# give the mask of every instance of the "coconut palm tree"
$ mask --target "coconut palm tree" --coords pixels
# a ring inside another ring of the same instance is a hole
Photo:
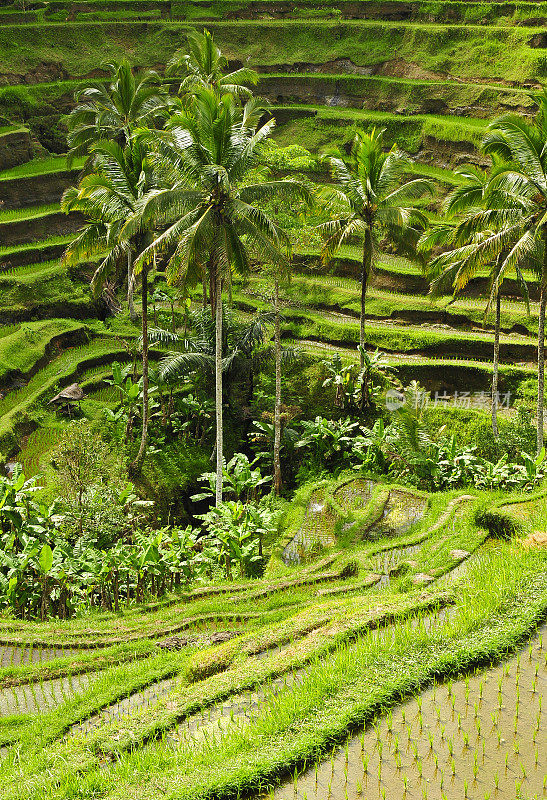
[[[69,152],[68,157],[69,165],[76,156],[89,154],[91,148],[99,140],[112,139],[121,145],[128,145],[133,132],[138,128],[144,126],[153,127],[164,120],[168,115],[170,104],[166,89],[161,86],[161,78],[155,71],[145,70],[136,75],[127,59],[105,65],[110,72],[110,82],[98,81],[88,82],[77,89],[74,96],[77,104],[67,118]]]
[[[493,228],[496,232],[485,239],[481,247],[481,259],[490,261],[503,253],[504,257],[499,269],[506,273],[517,267],[535,269],[538,278],[540,291],[538,329],[538,352],[537,443],[538,454],[543,449],[544,435],[545,345],[545,313],[547,302],[547,141],[546,106],[543,100],[536,122],[528,122],[516,115],[505,115],[490,125],[483,143],[484,151],[501,159],[506,163],[497,170],[492,188],[504,196],[505,200],[500,207],[489,208],[482,212],[482,222]]]
[[[497,417],[498,399],[499,351],[501,320],[501,291],[503,282],[507,276],[507,247],[494,253],[490,245],[492,238],[496,236],[504,212],[514,213],[514,202],[511,195],[496,189],[496,175],[505,167],[497,165],[489,172],[470,166],[457,171],[463,181],[446,198],[443,209],[446,215],[445,219],[435,225],[421,237],[418,247],[424,251],[438,245],[450,245],[449,249],[430,262],[430,293],[434,296],[440,296],[452,290],[455,295],[464,289],[472,278],[483,268],[489,269],[489,295],[485,310],[485,319],[494,305],[495,311],[491,405],[492,428],[495,439],[499,436]],[[528,286],[518,264],[514,264],[514,269],[519,287],[529,310]]]
[[[130,146],[133,133],[141,126],[153,126],[164,122],[172,105],[165,88],[160,85],[160,77],[155,71],[147,70],[135,75],[128,61],[123,60],[106,65],[110,72],[110,82],[96,81],[82,85],[75,92],[76,105],[67,118],[69,152],[66,160],[69,167],[77,155],[96,155],[94,148],[99,141],[113,141],[124,147]],[[133,297],[135,284],[135,277],[132,270],[132,260],[127,258],[127,300],[132,321],[136,320]]]
[[[105,141],[95,144],[91,151],[94,157],[94,171],[82,177],[78,186],[65,190],[60,206],[66,213],[77,210],[86,217],[87,223],[66,249],[63,258],[64,262],[69,265],[101,257],[92,279],[92,289],[96,295],[104,286],[107,280],[117,271],[119,264],[126,256],[128,263],[143,250],[146,242],[146,232],[141,228],[135,229],[129,237],[124,229],[127,219],[136,212],[138,202],[143,200],[152,178],[146,160],[146,150],[141,140],[134,138],[130,146],[123,148],[114,141]],[[137,267],[141,274],[141,320],[143,383],[143,412],[141,442],[137,456],[130,466],[130,473],[135,477],[140,473],[146,450],[149,408],[148,388],[148,265],[145,261]]]
[[[152,138],[152,163],[161,183],[170,188],[155,190],[140,206],[136,220],[127,225],[159,224],[165,228],[139,258],[139,264],[149,263],[156,253],[168,253],[167,271],[168,282],[178,283],[191,274],[198,274],[204,263],[209,276],[211,291],[211,306],[215,319],[215,395],[216,419],[217,505],[222,499],[223,435],[222,382],[222,354],[223,332],[222,290],[229,283],[232,270],[243,275],[247,273],[251,256],[278,266],[286,261],[290,243],[286,234],[261,208],[270,198],[294,196],[308,197],[307,191],[300,183],[290,180],[257,182],[254,170],[259,164],[260,145],[272,131],[273,120],[260,127],[261,108],[252,100],[240,109],[230,93],[219,97],[212,89],[197,89],[192,101],[182,113],[174,116],[165,132],[156,132]]]
[[[358,131],[354,138],[349,158],[328,156],[326,160],[336,185],[323,191],[327,212],[331,218],[317,227],[325,240],[322,256],[325,261],[329,261],[342,245],[359,240],[362,245],[360,332],[360,347],[365,347],[365,308],[367,291],[374,268],[380,237],[386,236],[399,243],[416,233],[412,226],[417,222],[424,225],[424,217],[414,208],[405,204],[431,190],[431,183],[423,179],[404,181],[404,175],[409,169],[409,162],[406,156],[394,146],[386,152],[383,147],[383,132],[374,128],[371,132]],[[365,366],[361,349],[361,367]]]
[[[259,77],[255,71],[248,68],[241,68],[228,72],[229,66],[219,47],[214,43],[212,34],[206,30],[201,33],[192,30],[187,36],[187,47],[176,51],[166,67],[166,75],[182,75],[183,79],[178,92],[183,95],[205,88],[213,89],[218,95],[229,94],[245,99],[250,99],[252,93],[249,87],[257,84]]]

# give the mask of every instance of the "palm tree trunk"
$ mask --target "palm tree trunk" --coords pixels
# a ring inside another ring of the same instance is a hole
[[[280,325],[279,298],[279,282],[277,276],[275,278],[275,294],[274,299],[275,321],[274,337],[275,355],[275,394],[274,417],[274,449],[273,453],[274,467],[274,491],[276,495],[280,494],[282,481],[280,457],[281,435],[281,348]]]
[[[543,429],[544,423],[544,392],[545,370],[545,313],[547,298],[547,287],[544,280],[545,272],[542,276],[542,282],[540,296],[538,327],[538,384],[537,407],[537,452],[539,454],[543,447],[544,435]]]
[[[207,279],[206,272],[207,271],[203,270],[202,275],[202,305],[204,311],[207,307]]]
[[[215,394],[216,416],[216,493],[215,502],[217,507],[222,502],[223,482],[223,387],[222,364],[222,344],[223,340],[222,321],[222,281],[220,267],[216,264],[215,281],[215,298],[216,302],[215,313]]]
[[[128,249],[127,258],[127,283],[128,281],[127,297],[129,313],[131,321],[135,322],[137,318],[137,314],[134,305],[134,288],[135,282],[133,270],[132,257],[131,249]]]
[[[142,431],[140,447],[136,457],[130,467],[129,471],[130,477],[136,477],[140,475],[145,456],[148,436],[149,404],[148,390],[149,386],[148,363],[148,286],[147,273],[148,267],[143,265],[141,278],[142,314],[142,353],[143,375],[143,395],[142,399],[143,405]]]
[[[372,259],[372,240],[370,228],[367,226],[364,239],[363,248],[363,256],[361,280],[361,297],[360,320],[360,337],[359,341],[360,347],[360,366],[362,370],[365,365],[364,355],[365,339],[365,317],[366,297],[371,269]]]
[[[496,296],[496,310],[495,323],[494,342],[493,365],[492,393],[491,408],[493,434],[495,439],[498,439],[499,435],[497,417],[498,395],[499,352],[500,348],[500,329],[501,307],[501,294],[499,286]]]

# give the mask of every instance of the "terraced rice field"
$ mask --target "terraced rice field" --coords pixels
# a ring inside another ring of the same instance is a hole
[[[314,530],[314,503],[332,503],[330,547],[320,555],[307,553],[299,565],[283,563],[283,549],[273,555],[263,580],[206,586],[144,606],[49,623],[0,619],[0,722],[2,797],[11,798],[60,797],[78,784],[79,797],[155,797],[236,796],[237,790],[255,798],[434,797],[542,797],[546,765],[544,695],[547,677],[544,622],[547,599],[545,554],[525,550],[517,543],[485,541],[485,531],[474,527],[475,495],[422,495],[348,476],[316,486],[310,494],[299,529]],[[524,526],[532,525],[546,502],[542,493],[514,505]],[[372,539],[365,522],[380,517],[397,520]],[[358,520],[362,527],[350,546],[344,537],[343,524]]]
[[[446,168],[468,160],[481,161],[476,148],[488,119],[508,109],[532,114],[543,68],[539,6],[522,2],[517,9],[506,4],[442,3],[434,10],[419,3],[344,2],[323,6],[302,2],[290,7],[282,3],[188,3],[152,2],[144,5],[129,0],[115,10],[106,3],[55,4],[42,10],[5,5],[0,16],[1,59],[0,113],[10,120],[1,128],[6,134],[28,130],[45,148],[0,171],[0,232],[10,244],[0,243],[0,261],[11,283],[6,284],[6,319],[24,320],[55,316],[94,317],[86,287],[88,276],[64,275],[54,267],[77,223],[56,213],[61,192],[76,179],[83,160],[77,160],[67,172],[58,120],[70,107],[79,79],[105,60],[106,55],[128,54],[137,66],[152,63],[162,66],[192,26],[208,24],[229,58],[256,67],[262,76],[260,91],[271,100],[278,119],[277,134],[280,143],[301,143],[315,151],[323,144],[348,142],[355,125],[380,125],[416,158],[413,169],[438,181],[436,206],[455,174]],[[473,384],[483,389],[488,385],[491,335],[485,332],[483,314],[486,281],[478,276],[457,303],[432,305],[418,265],[385,256],[368,302],[370,347],[385,349],[406,378],[416,377],[412,364],[421,358],[423,383],[432,390]],[[331,346],[352,351],[358,334],[358,252],[342,253],[333,268],[339,275],[318,275],[314,267],[319,241],[303,255],[302,273],[287,290],[283,336],[299,342],[312,356]],[[504,303],[502,361],[512,365],[512,372],[501,369],[501,389],[513,391],[528,376],[533,362],[537,307],[527,319],[509,287],[510,300]],[[240,295],[247,310],[251,298],[272,293],[267,280],[256,275]],[[9,424],[12,446],[24,443],[14,426],[25,429],[25,418]],[[437,376],[449,359],[448,379],[443,386]],[[79,58],[66,43],[78,42]],[[46,152],[54,135],[56,152]],[[429,369],[430,361],[440,361],[439,368]],[[28,34],[37,34],[28,47]]]
[[[297,499],[261,580],[192,588],[154,603],[48,623],[0,619],[0,796],[6,800],[212,798],[347,799],[365,797],[443,800],[537,798],[545,796],[545,622],[547,586],[544,554],[506,542],[494,542],[473,522],[480,495],[429,495],[349,475],[323,481]],[[46,406],[59,387],[77,380],[89,393],[83,411],[92,417],[117,397],[102,381],[111,375],[113,361],[125,361],[139,331],[121,314],[105,327],[87,289],[92,267],[68,271],[59,258],[80,222],[60,214],[59,197],[77,178],[84,161],[67,166],[62,118],[72,107],[74,89],[106,60],[126,55],[138,66],[163,67],[190,28],[207,26],[233,64],[254,66],[263,77],[258,91],[272,102],[278,145],[301,144],[316,154],[326,145],[347,145],[357,126],[378,125],[414,159],[409,171],[435,179],[435,194],[423,209],[434,219],[449,188],[459,182],[451,168],[467,162],[484,164],[478,147],[488,121],[508,109],[532,115],[545,73],[545,3],[377,2],[210,2],[56,0],[42,7],[5,4],[0,10],[0,386],[0,451],[4,459],[20,457],[29,476],[39,472],[63,425]],[[367,346],[384,350],[404,383],[416,378],[433,392],[485,391],[491,376],[492,323],[484,318],[487,277],[479,273],[457,300],[445,296],[433,304],[419,263],[386,253],[381,256],[367,302]],[[319,265],[320,240],[312,227],[295,233],[294,281],[282,289],[282,335],[319,360],[340,352],[345,363],[354,360],[358,332],[360,251],[347,246],[327,269]],[[514,392],[533,375],[538,317],[537,293],[532,285],[530,316],[509,280],[502,313],[500,389]],[[246,282],[234,282],[233,305],[240,319],[269,306],[273,284],[259,266]],[[506,509],[530,532],[545,524],[545,498],[533,496]],[[318,185],[329,178],[318,164],[306,173]]]

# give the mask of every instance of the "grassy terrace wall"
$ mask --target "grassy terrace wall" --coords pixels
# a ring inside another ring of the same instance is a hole
[[[0,13],[0,325],[55,319],[91,321],[105,309],[91,302],[87,286],[90,269],[69,271],[58,261],[69,237],[82,221],[59,213],[58,202],[64,190],[75,183],[81,164],[69,171],[61,155],[67,147],[62,117],[72,109],[74,90],[84,78],[104,76],[104,63],[127,55],[134,65],[163,68],[175,49],[184,45],[187,31],[207,25],[232,64],[249,64],[262,74],[258,92],[269,99],[278,123],[274,133],[280,145],[300,143],[313,150],[349,142],[356,127],[382,127],[388,144],[395,141],[417,159],[412,172],[436,178],[439,188],[428,210],[435,214],[445,191],[456,179],[445,168],[468,162],[485,163],[478,149],[489,119],[508,110],[532,115],[543,75],[547,75],[547,3],[404,2],[400,0],[359,0],[319,4],[306,0],[279,2],[124,0],[58,1],[27,3],[27,11],[4,2]],[[486,390],[491,376],[491,334],[467,336],[469,329],[484,328],[482,301],[488,287],[485,276],[476,276],[458,303],[432,305],[427,298],[427,283],[417,265],[386,264],[383,259],[374,279],[368,304],[371,344],[388,352],[404,383],[416,377],[432,390],[454,391],[460,385]],[[346,359],[354,359],[359,305],[356,286],[361,254],[342,254],[326,272],[316,270],[317,242],[294,263],[301,277],[282,324],[284,337],[297,340],[311,354],[324,359],[338,346]],[[501,384],[512,391],[533,374],[537,317],[535,285],[531,284],[532,315],[529,319],[515,305],[516,290],[509,280],[503,287],[512,302],[504,301]],[[9,401],[1,433],[12,443],[11,430],[22,431],[34,426],[33,410],[46,395],[34,385],[44,372],[48,391],[54,387],[54,364],[40,365],[20,403]],[[78,354],[54,353],[63,363],[60,381],[82,378],[75,363],[92,363],[99,346],[103,378],[120,349],[93,342]],[[239,314],[262,306],[243,292],[233,299]],[[343,291],[326,289],[329,279],[347,281]],[[122,322],[122,337],[136,334]],[[430,328],[437,325],[451,326],[451,332]]]
[[[300,19],[287,21],[211,21],[208,25],[228,57],[239,60],[251,59],[254,65],[260,66],[325,64],[339,58],[351,60],[355,65],[377,72],[383,68],[392,74],[408,72],[410,65],[437,75],[498,81],[519,85],[530,83],[537,86],[537,78],[547,74],[547,59],[543,50],[542,28],[423,24],[367,21],[332,21]],[[125,53],[138,65],[165,62],[176,47],[181,46],[190,22],[76,22],[70,24],[70,37],[65,23],[35,23],[19,25],[4,25],[0,28],[1,76],[6,83],[16,83],[19,76],[29,82],[48,79],[47,64],[57,64],[54,77],[87,75],[108,58]],[[29,38],[36,43],[28,47]]]

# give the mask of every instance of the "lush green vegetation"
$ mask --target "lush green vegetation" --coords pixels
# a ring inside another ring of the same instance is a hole
[[[0,160],[0,214],[0,784],[5,798],[138,798],[382,798],[538,798],[544,794],[545,665],[547,466],[543,437],[547,185],[544,4],[402,3],[221,2],[142,0],[55,1],[41,7],[15,4],[0,11]]]

